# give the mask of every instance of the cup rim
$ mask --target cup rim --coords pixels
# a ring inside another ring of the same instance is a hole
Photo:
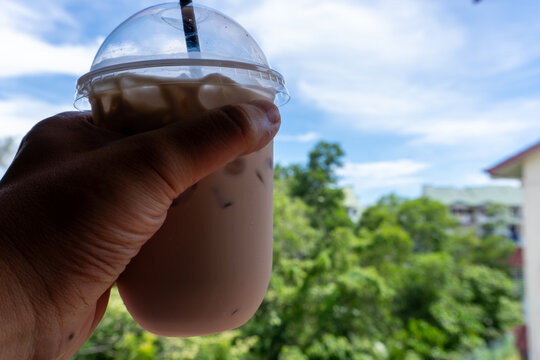
[[[274,102],[277,106],[281,106],[289,102],[291,98],[282,75],[269,67],[250,63],[228,60],[205,59],[195,58],[187,58],[183,59],[159,59],[128,62],[102,67],[91,71],[80,77],[77,81],[74,103],[74,107],[79,110],[88,110],[90,106],[88,95],[94,81],[119,73],[135,73],[149,71],[160,68],[166,69],[171,73],[175,73],[179,69],[183,68],[197,71],[197,68],[202,69],[215,69],[215,73],[221,73],[227,76],[231,75],[243,78],[247,78],[259,83],[265,83],[267,88],[272,88],[276,94],[276,98]],[[162,78],[174,82],[177,77],[169,75]],[[196,82],[201,79],[195,77],[189,81]],[[180,80],[184,81],[187,79],[183,78]]]
[[[285,81],[283,76],[278,72],[268,67],[260,65],[242,62],[227,60],[205,59],[187,59],[172,59],[146,60],[129,62],[102,67],[91,71],[80,77],[77,82],[77,87],[82,87],[94,78],[116,72],[120,72],[132,70],[137,70],[146,68],[167,67],[207,67],[226,68],[251,71],[269,75],[271,79],[280,85],[285,86]]]

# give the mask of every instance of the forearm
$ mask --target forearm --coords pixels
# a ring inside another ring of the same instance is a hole
[[[48,214],[37,212],[37,206],[31,207],[23,205],[31,202],[24,198],[16,198],[13,191],[9,192],[0,184],[0,274],[0,360],[8,359],[27,360],[52,360],[69,359],[86,341],[97,322],[95,301],[80,301],[80,293],[81,281],[74,285],[72,291],[65,290],[66,286],[73,284],[75,280],[65,280],[64,273],[65,261],[61,261],[63,256],[68,258],[70,254],[55,241],[55,236],[61,232],[54,234],[38,221]],[[98,315],[102,315],[107,303],[103,302],[101,310]]]
[[[22,238],[9,235],[15,223],[5,220],[9,217],[0,209],[0,276],[0,360],[60,360],[69,359],[84,343],[103,314],[107,304],[108,291],[103,297],[97,314],[97,303],[89,303],[74,307],[71,303],[76,299],[77,293],[65,293],[61,297],[58,291],[62,279],[50,275],[46,265],[26,256],[24,247],[18,246]],[[64,303],[58,303],[52,299],[64,298]]]
[[[2,207],[0,214],[0,271],[0,360],[6,359],[37,360],[55,359],[58,348],[58,341],[54,341],[55,333],[52,324],[44,326],[44,321],[39,318],[40,314],[47,314],[50,310],[50,305],[39,295],[43,290],[43,285],[36,278],[35,271],[29,271],[29,262],[14,244],[21,238],[15,236],[13,229],[18,225],[13,221],[14,215],[9,211],[16,213],[10,205],[10,196],[0,196]],[[0,195],[4,195],[0,190]]]
[[[28,298],[23,284],[19,281],[20,275],[16,275],[16,268],[11,262],[12,258],[10,253],[7,250],[0,247],[1,251],[0,256],[0,291],[1,295],[0,302],[0,359],[33,359],[35,352],[35,339],[36,321],[34,313],[34,309]]]

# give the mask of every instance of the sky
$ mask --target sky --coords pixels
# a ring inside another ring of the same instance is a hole
[[[540,23],[537,19],[540,9],[540,1],[484,0],[477,4],[470,0],[336,0],[330,1],[280,0],[194,0],[227,14],[245,27],[263,49],[273,68],[284,75],[292,100],[281,108],[283,124],[275,142],[275,161],[282,164],[304,163],[310,150],[321,140],[339,143],[345,152],[344,165],[339,171],[341,185],[351,185],[364,205],[373,204],[380,196],[391,193],[413,198],[421,195],[422,185],[464,187],[494,185],[519,185],[513,181],[489,179],[484,170],[540,140]],[[61,111],[72,110],[76,80],[88,71],[99,46],[112,30],[131,15],[158,2],[147,0],[27,0],[2,0],[0,11],[0,137],[15,136],[18,140],[38,121]]]

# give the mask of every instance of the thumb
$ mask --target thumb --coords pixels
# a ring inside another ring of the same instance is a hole
[[[281,119],[279,111],[275,105],[267,101],[257,100],[248,104],[228,105],[208,112],[195,120],[187,122],[176,122],[162,128],[122,139],[116,145],[123,147],[122,151],[115,150],[116,154],[125,154],[123,164],[131,168],[136,166],[143,176],[148,175],[158,176],[167,186],[168,197],[171,201],[196,182],[239,156],[254,152],[262,148],[269,143],[279,130]]]

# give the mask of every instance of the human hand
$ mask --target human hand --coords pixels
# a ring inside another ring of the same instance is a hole
[[[141,247],[162,225],[172,201],[199,180],[238,156],[259,150],[273,138],[281,125],[278,109],[268,102],[257,101],[250,104],[230,106],[209,112],[193,123],[174,123],[163,128],[132,136],[126,136],[93,126],[89,113],[64,113],[40,122],[25,137],[13,162],[0,183],[0,277],[0,320],[0,359],[65,359],[75,353],[91,334],[104,314],[112,285]]]

